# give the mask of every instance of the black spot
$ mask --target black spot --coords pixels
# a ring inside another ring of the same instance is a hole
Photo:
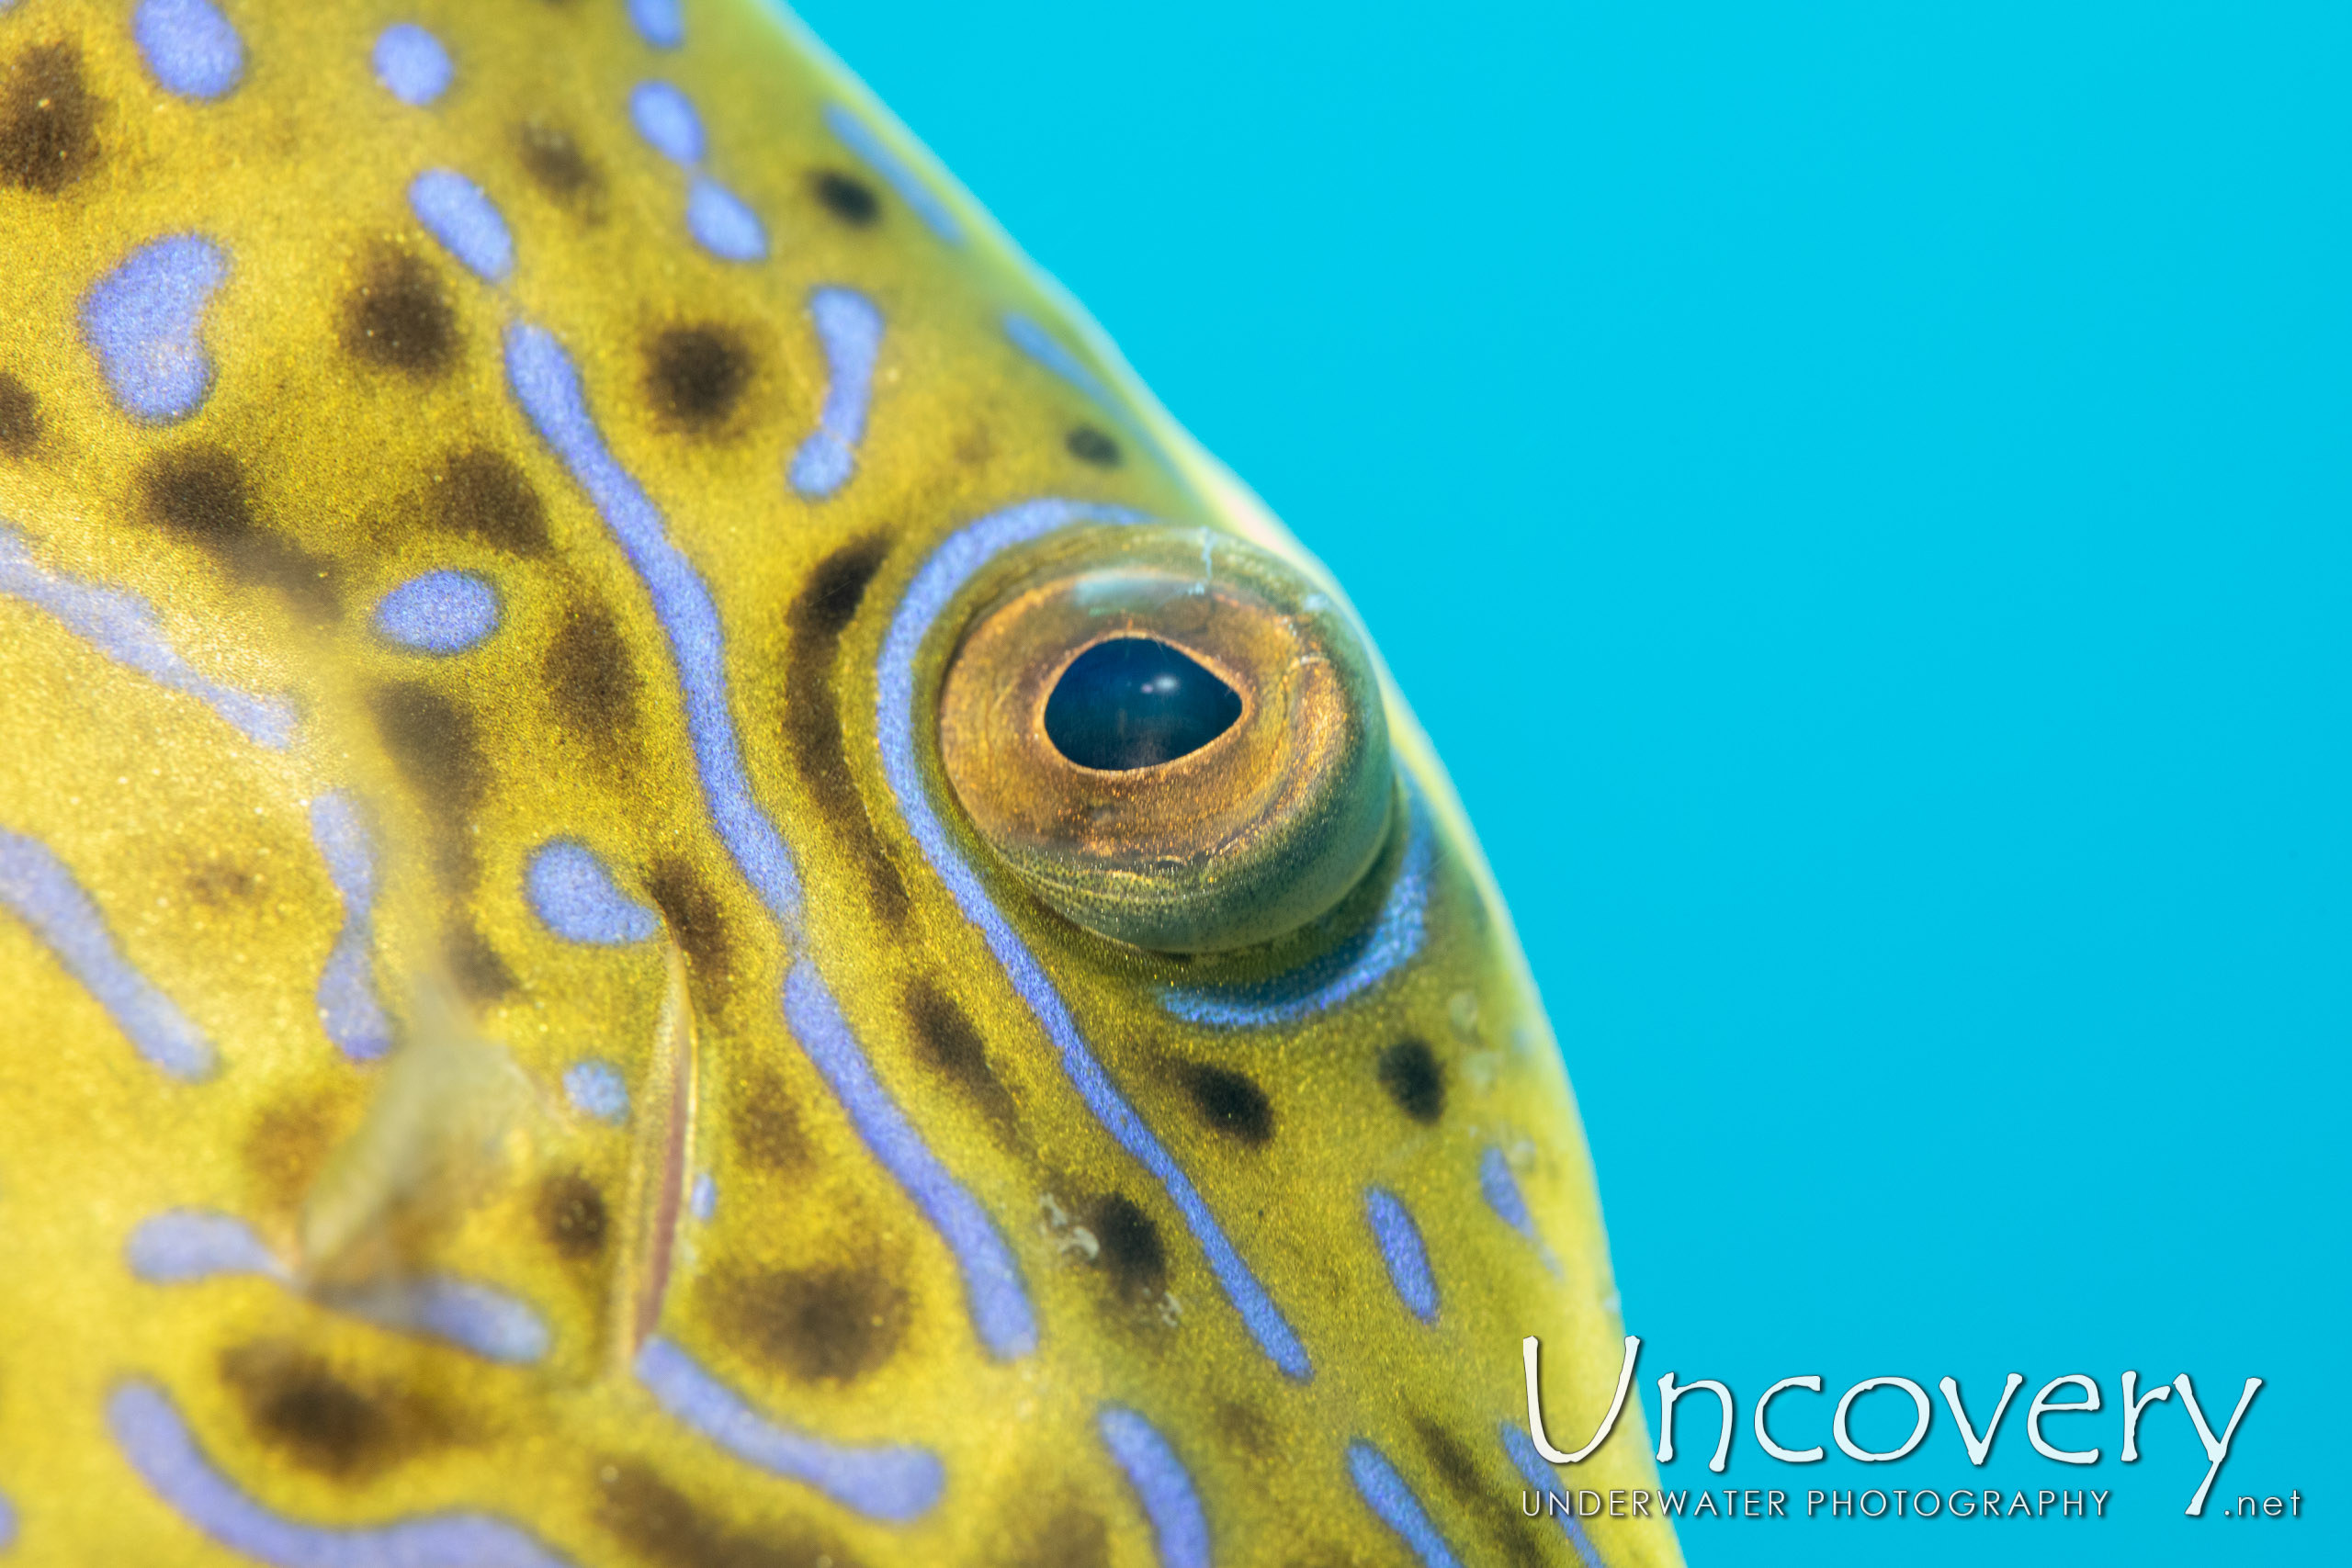
[[[736,1148],[752,1163],[770,1172],[790,1171],[805,1163],[808,1152],[793,1099],[784,1078],[771,1068],[753,1063],[741,1069],[725,1097]]]
[[[1004,1132],[1017,1132],[1017,1106],[988,1060],[980,1032],[956,1001],[926,979],[917,979],[909,989],[905,1006],[917,1040],[933,1064],[943,1071]]]
[[[463,812],[479,801],[490,779],[472,715],[451,698],[422,683],[404,682],[380,685],[370,695],[370,705],[381,741],[412,785],[441,806]]]
[[[330,577],[331,564],[262,526],[254,513],[242,467],[232,454],[219,447],[197,444],[161,455],[149,463],[139,477],[142,516],[160,530],[199,547],[236,581],[274,587],[313,619],[329,620],[339,613],[339,596]]]
[[[233,1348],[221,1354],[220,1372],[256,1432],[300,1466],[342,1479],[355,1479],[379,1471],[417,1450],[447,1438],[447,1428],[429,1407],[410,1396],[356,1387],[323,1359],[286,1340],[266,1339]]]
[[[44,429],[37,397],[21,380],[4,371],[0,371],[0,455],[14,458],[25,457],[39,442]]]
[[[1251,1145],[1264,1145],[1272,1136],[1272,1113],[1265,1094],[1247,1075],[1214,1066],[1194,1066],[1185,1070],[1183,1083],[1205,1122]]]
[[[97,163],[101,151],[95,130],[102,103],[88,93],[79,47],[73,42],[58,42],[27,48],[8,65],[0,93],[0,185],[53,196],[82,177]]]
[[[603,604],[589,601],[568,607],[543,660],[542,671],[547,697],[557,721],[574,737],[604,748],[626,739],[634,731],[638,717],[637,703],[642,682],[615,614]]]
[[[1051,1514],[1038,1529],[1024,1551],[1017,1552],[1012,1561],[1015,1568],[1107,1568],[1112,1560],[1108,1528],[1102,1517],[1081,1508],[1065,1507]]]
[[[1154,1297],[1163,1293],[1166,1284],[1166,1253],[1157,1225],[1140,1207],[1124,1194],[1113,1193],[1097,1201],[1086,1216],[1086,1224],[1101,1245],[1101,1259],[1123,1292],[1132,1297]]]
[[[904,921],[910,907],[904,880],[868,817],[849,761],[833,679],[840,637],[854,617],[888,553],[888,540],[876,536],[843,546],[821,560],[787,612],[788,642],[782,720],[786,741],[819,807],[851,843],[865,871],[876,911],[893,926]]]
[[[838,1541],[796,1521],[778,1533],[749,1535],[715,1517],[643,1464],[636,1461],[608,1461],[595,1468],[598,1495],[596,1517],[600,1525],[645,1559],[671,1568],[856,1568],[859,1564]]]
[[[1069,430],[1066,437],[1066,448],[1071,455],[1087,463],[1102,468],[1116,468],[1122,460],[1122,452],[1118,445],[1110,435],[1092,426],[1081,425]]]
[[[803,1382],[848,1382],[888,1360],[900,1344],[910,1313],[906,1292],[871,1265],[778,1271],[722,1285],[726,1318],[753,1352]]]
[[[596,1257],[603,1251],[610,1225],[607,1207],[597,1186],[579,1171],[568,1171],[548,1176],[539,1185],[536,1207],[537,1216],[543,1235],[558,1253],[568,1258],[582,1259]]]
[[[451,924],[444,933],[443,953],[452,978],[463,994],[475,1000],[497,1000],[513,993],[518,982],[513,971],[485,935],[470,924],[460,922]]]
[[[819,199],[834,216],[850,224],[860,227],[870,226],[879,216],[879,199],[871,186],[852,175],[832,170],[821,170],[813,176],[815,192]]]
[[[546,553],[549,543],[543,501],[513,459],[494,449],[477,447],[453,451],[445,457],[440,471],[434,475],[435,523],[448,532],[476,538],[518,556],[534,557]]]
[[[593,218],[600,215],[600,201],[605,185],[602,171],[567,130],[535,119],[516,126],[514,136],[517,154],[527,175],[543,192],[556,201]]]
[[[1406,1039],[1388,1048],[1381,1056],[1378,1066],[1379,1080],[1398,1107],[1409,1117],[1427,1125],[1441,1120],[1445,1104],[1445,1084],[1442,1066],[1428,1045],[1418,1039]]]
[[[649,868],[646,889],[698,977],[707,980],[723,979],[729,972],[731,942],[718,899],[691,865],[678,859],[662,859]]]
[[[722,424],[734,411],[751,378],[754,362],[741,335],[729,328],[706,324],[667,329],[646,350],[645,392],[658,413],[674,426],[694,433],[706,433]]]
[[[345,301],[344,344],[350,353],[368,364],[428,378],[439,376],[454,365],[458,350],[457,320],[435,268],[418,256],[387,247],[373,252],[365,265],[361,279]]]
[[[1416,1416],[1413,1423],[1430,1463],[1455,1497],[1473,1506],[1482,1504],[1487,1495],[1469,1450],[1456,1438],[1427,1416]]]

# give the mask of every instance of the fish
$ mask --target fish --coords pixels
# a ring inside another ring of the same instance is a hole
[[[1337,583],[1140,386],[1102,335],[788,12],[748,0],[14,0],[0,6],[0,1552],[7,1561],[338,1568],[1558,1563],[1623,1568],[1679,1562],[1669,1527],[1623,1509],[1522,1508],[1547,1490],[1654,1488],[1637,1407],[1583,1463],[1554,1469],[1530,1447],[1521,1342],[1538,1337],[1552,1433],[1595,1432],[1616,1394],[1624,1325],[1577,1106],[1508,912],[1442,767]]]

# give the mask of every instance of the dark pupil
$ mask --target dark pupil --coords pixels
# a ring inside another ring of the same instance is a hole
[[[1156,765],[1182,757],[1209,743],[1231,727],[1243,711],[1239,695],[1212,672],[1177,649],[1154,639],[1130,637],[1105,640],[1082,652],[1063,672],[1045,705],[1045,728],[1053,745],[1072,763],[1102,771],[1125,771]]]

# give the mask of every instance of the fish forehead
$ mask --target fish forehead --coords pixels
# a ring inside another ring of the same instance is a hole
[[[1505,1513],[1522,1480],[1499,1433],[1522,1406],[1517,1339],[1546,1334],[1551,1396],[1598,1414],[1617,1368],[1615,1297],[1573,1106],[1507,924],[1440,773],[1391,695],[1411,807],[1361,900],[1362,953],[1290,997],[1204,987],[1041,917],[941,807],[908,710],[944,657],[923,594],[1054,528],[1131,514],[1287,540],[1140,395],[985,220],[778,17],[753,6],[23,4],[0,11],[0,973],[31,1048],[0,1053],[0,1098],[17,1131],[0,1173],[18,1262],[1,1283],[0,1484],[33,1562],[116,1545],[164,1561],[375,1561],[408,1528],[419,1561],[723,1562],[1284,1562],[1452,1549],[1467,1560],[1575,1561],[1593,1541]],[[438,1295],[334,1290],[291,1279],[322,1181],[391,1094],[389,1058],[422,983],[446,981],[532,1100],[500,1174],[419,1246]],[[615,1322],[648,1201],[676,1236],[646,1355]],[[697,1077],[685,1095],[664,1075],[670,941],[683,953]],[[676,1193],[648,1199],[649,1137],[676,1103],[694,1152]],[[1670,1561],[1669,1538],[1595,1523],[1611,1562]],[[1603,1450],[1596,1480],[1642,1479],[1638,1440]]]

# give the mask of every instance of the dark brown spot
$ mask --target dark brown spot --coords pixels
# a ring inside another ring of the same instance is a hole
[[[1084,1220],[1101,1246],[1100,1258],[1122,1292],[1131,1297],[1149,1298],[1162,1294],[1166,1286],[1166,1253],[1157,1225],[1134,1200],[1114,1192],[1097,1201]]]
[[[754,1537],[717,1518],[639,1461],[609,1461],[597,1467],[598,1499],[596,1516],[601,1526],[642,1557],[670,1568],[858,1568],[857,1562],[838,1541],[797,1522]]]
[[[437,804],[457,810],[468,810],[479,801],[490,779],[472,714],[450,697],[420,682],[400,682],[379,686],[370,695],[370,705],[380,739],[409,783]],[[444,824],[453,831],[463,831],[460,824]]]
[[[1274,1452],[1277,1435],[1272,1424],[1259,1411],[1237,1403],[1224,1403],[1217,1409],[1218,1432],[1229,1444],[1252,1456],[1264,1457]]]
[[[1003,1131],[1017,1133],[1017,1105],[989,1064],[979,1032],[953,998],[935,987],[928,978],[918,978],[909,988],[906,1003],[910,1021],[926,1057]]]
[[[101,155],[95,128],[102,104],[88,93],[79,47],[72,42],[56,42],[27,48],[10,62],[0,88],[0,184],[51,196],[86,175]]]
[[[736,1147],[749,1161],[769,1172],[789,1171],[804,1164],[808,1153],[794,1100],[783,1077],[772,1068],[754,1064],[741,1071],[728,1098],[729,1115]]]
[[[870,186],[852,175],[833,170],[820,170],[813,176],[813,183],[817,197],[834,216],[854,226],[869,226],[876,220],[880,210],[878,197]]]
[[[1102,468],[1116,468],[1122,460],[1121,448],[1110,435],[1094,427],[1080,425],[1070,430],[1066,436],[1066,448],[1071,455],[1087,463]]]
[[[443,954],[452,978],[464,995],[477,1001],[497,1000],[511,995],[518,983],[514,972],[487,937],[471,924],[460,921],[450,924],[444,932]],[[460,875],[452,880],[466,881],[471,877]]]
[[[609,1227],[608,1209],[597,1186],[577,1170],[552,1174],[540,1182],[535,1209],[542,1235],[560,1255],[571,1259],[590,1259],[603,1252]]]
[[[348,1481],[367,1476],[449,1438],[447,1423],[424,1401],[397,1391],[357,1387],[324,1359],[285,1339],[261,1339],[227,1349],[220,1358],[220,1374],[256,1432],[299,1466]]]
[[[514,138],[517,154],[527,175],[543,192],[555,201],[592,219],[599,216],[605,180],[601,169],[584,152],[574,137],[561,128],[535,119],[516,126]]]
[[[191,898],[209,908],[225,908],[252,899],[265,885],[261,873],[217,850],[190,870],[185,882]]]
[[[888,554],[888,541],[877,535],[845,545],[821,560],[786,613],[789,636],[782,720],[786,741],[820,808],[850,842],[865,872],[876,911],[894,926],[903,921],[910,906],[904,880],[867,815],[847,753],[833,678],[841,637],[854,616]]]
[[[604,604],[591,601],[569,605],[548,649],[541,670],[548,699],[558,723],[576,738],[605,749],[630,737],[638,722],[637,701],[642,682],[616,615]]]
[[[1014,1568],[1106,1568],[1111,1561],[1109,1529],[1101,1516],[1079,1507],[1062,1507],[1047,1517],[1028,1545],[1013,1558]]]
[[[1213,1126],[1251,1145],[1262,1145],[1271,1140],[1273,1129],[1271,1105],[1262,1090],[1247,1076],[1226,1068],[1203,1065],[1185,1069],[1183,1082],[1202,1117]]]
[[[44,428],[36,395],[21,380],[4,371],[0,371],[0,456],[15,458],[24,457],[39,444]]]
[[[319,1096],[274,1101],[256,1115],[244,1134],[239,1153],[248,1176],[268,1208],[290,1213],[300,1209],[349,1122],[351,1107],[342,1097]]]
[[[698,977],[707,980],[722,979],[728,975],[732,943],[717,897],[690,864],[681,860],[664,858],[649,868],[646,889]]]
[[[372,253],[365,264],[360,281],[345,299],[343,339],[347,351],[367,363],[424,378],[436,377],[452,367],[458,351],[457,320],[435,268],[417,255],[384,246]]]
[[[1430,1468],[1462,1508],[1485,1526],[1503,1561],[1536,1566],[1549,1560],[1541,1540],[1532,1528],[1540,1523],[1514,1511],[1493,1507],[1493,1499],[1500,1495],[1480,1473],[1470,1446],[1426,1416],[1415,1416],[1412,1423]]]
[[[513,459],[493,448],[476,447],[449,452],[434,479],[435,489],[433,503],[435,521],[444,530],[475,538],[517,555],[534,557],[546,553],[549,543],[543,501]]]
[[[898,1348],[910,1314],[905,1292],[871,1265],[778,1271],[723,1286],[728,1318],[753,1351],[801,1381],[847,1382],[885,1362]]]
[[[300,609],[319,620],[332,619],[339,611],[339,596],[331,580],[331,565],[262,525],[255,516],[242,465],[225,449],[198,443],[163,454],[150,462],[139,477],[142,515],[153,526],[202,548],[233,581],[276,588]]]
[[[1378,1064],[1378,1079],[1397,1106],[1412,1120],[1431,1125],[1442,1118],[1445,1101],[1445,1083],[1442,1067],[1429,1045],[1418,1039],[1406,1039],[1385,1050]]]
[[[752,356],[737,332],[718,325],[702,324],[668,329],[656,337],[646,352],[645,392],[660,417],[679,429],[697,434],[709,432],[723,423],[735,410],[753,371]]]

